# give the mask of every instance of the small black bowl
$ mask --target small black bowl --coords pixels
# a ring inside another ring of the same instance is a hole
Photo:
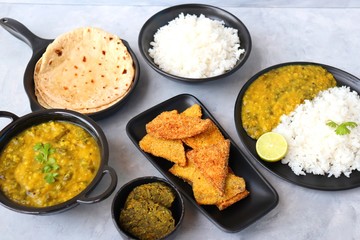
[[[246,61],[250,55],[252,43],[250,33],[246,27],[237,17],[226,11],[220,8],[209,5],[199,4],[183,4],[167,8],[157,13],[147,20],[140,31],[138,39],[138,43],[141,54],[150,66],[159,73],[168,78],[181,81],[192,82],[201,82],[221,79],[232,74],[240,68]],[[240,58],[232,69],[220,75],[206,78],[192,78],[180,77],[166,72],[160,69],[158,65],[154,63],[153,58],[149,55],[148,51],[151,47],[150,43],[154,40],[154,35],[158,29],[168,24],[168,22],[178,17],[180,13],[194,15],[198,16],[202,14],[206,17],[214,20],[223,21],[226,27],[230,27],[238,30],[238,35],[240,39],[240,48],[245,49],[245,53],[241,54]]]
[[[36,64],[46,50],[47,46],[54,40],[52,39],[44,39],[37,36],[33,33],[21,23],[13,19],[9,18],[2,18],[0,21],[0,25],[6,30],[16,37],[30,46],[33,52],[31,59],[29,61],[24,74],[24,87],[29,100],[32,111],[40,110],[45,109],[38,101],[35,92],[35,86],[33,77]],[[93,113],[85,114],[95,120],[99,120],[108,117],[120,109],[123,105],[128,99],[131,94],[134,90],[138,82],[140,74],[140,66],[137,58],[135,54],[132,50],[128,42],[122,39],[122,41],[126,47],[131,56],[133,60],[133,64],[135,71],[135,73],[132,85],[130,89],[123,98],[113,105],[112,105],[105,109]]]
[[[106,137],[101,128],[91,118],[76,112],[68,110],[52,109],[41,110],[31,113],[19,118],[19,117],[12,113],[4,111],[0,111],[0,117],[9,118],[13,121],[0,131],[0,153],[7,143],[15,136],[31,126],[50,121],[63,121],[75,124],[81,127],[90,133],[95,139],[100,148],[101,160],[98,171],[95,177],[83,191],[71,199],[67,201],[53,206],[41,208],[24,206],[14,202],[9,199],[0,191],[0,204],[9,209],[21,213],[37,215],[45,215],[62,212],[70,209],[80,204],[89,204],[99,202],[105,199],[111,195],[117,186],[117,175],[114,169],[108,166],[109,150]],[[111,181],[106,189],[101,193],[96,196],[88,196],[91,192],[98,184],[105,174],[109,174]]]
[[[123,230],[119,223],[120,212],[123,208],[126,200],[130,192],[136,187],[144,184],[156,182],[160,182],[164,183],[169,187],[170,187],[175,195],[175,200],[172,205],[170,209],[175,220],[175,229],[170,233],[161,239],[173,239],[177,233],[181,225],[184,215],[185,210],[184,205],[183,198],[179,191],[169,182],[164,179],[153,176],[148,176],[146,177],[141,177],[133,180],[123,185],[116,194],[113,200],[111,211],[113,221],[116,228],[119,232],[123,239],[136,239],[134,236]]]

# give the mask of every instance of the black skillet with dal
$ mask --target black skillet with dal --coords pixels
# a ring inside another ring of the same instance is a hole
[[[92,119],[82,114],[70,110],[54,109],[49,109],[45,110],[39,110],[20,117],[10,112],[0,111],[0,118],[6,118],[11,119],[11,123],[0,130],[0,153],[11,139],[18,135],[18,134],[32,126],[51,121],[65,121],[80,126],[94,137],[98,144],[101,152],[101,160],[99,168],[94,178],[82,192],[65,202],[57,204],[52,206],[39,208],[21,205],[9,199],[0,191],[0,205],[1,205],[13,211],[26,214],[39,215],[47,215],[64,212],[73,208],[80,204],[93,204],[104,200],[112,194],[117,185],[117,175],[114,169],[108,165],[109,153],[108,143],[105,135],[99,125]],[[111,178],[106,188],[104,184],[99,190],[100,191],[91,195],[90,194],[100,183],[105,175]]]

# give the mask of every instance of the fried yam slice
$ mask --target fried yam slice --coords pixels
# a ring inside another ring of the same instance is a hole
[[[213,205],[219,202],[221,197],[222,193],[216,188],[208,181],[206,179],[197,168],[193,160],[188,160],[187,166],[183,167],[175,164],[168,170],[174,175],[181,178],[185,181],[192,185],[193,189],[194,196],[197,203],[207,205]]]
[[[190,160],[194,162],[195,165],[206,179],[208,181],[223,194],[225,193],[225,183],[226,177],[228,173],[228,161],[230,149],[230,140],[224,140],[219,143],[200,148],[194,149],[186,153],[186,157]]]
[[[201,133],[205,131],[210,127],[211,123],[211,119],[203,119],[195,117],[191,117],[184,115],[179,114],[176,110],[171,111],[167,111],[163,112],[156,117],[150,122],[146,125],[146,129],[147,133],[153,136],[158,138],[169,139],[181,139],[191,137]]]
[[[242,199],[248,195],[244,192],[247,192],[245,183],[244,179],[233,174],[234,173],[228,173],[226,180],[225,195],[222,196],[217,194],[216,195],[217,191],[213,188],[209,188],[209,184],[204,177],[200,180],[196,180],[193,184],[193,188],[194,196],[197,202],[198,203],[204,205],[215,205],[221,210],[222,210]]]
[[[193,161],[187,161],[187,162],[186,166],[181,166],[177,164],[174,164],[169,170],[172,174],[182,179],[192,185],[194,180],[198,178],[203,178],[199,170],[197,170]]]
[[[183,139],[183,142],[188,146],[194,149],[212,145],[225,140],[224,136],[222,134],[216,125],[211,120],[211,126],[205,131],[204,132],[199,134],[192,137]]]
[[[196,104],[194,104],[188,108],[181,113],[181,115],[192,117],[202,118],[200,117],[202,117],[202,111],[200,105]]]
[[[140,141],[139,144],[140,148],[144,151],[158,157],[161,157],[177,164],[180,166],[185,166],[186,164],[186,159],[184,146],[181,140],[173,140],[161,139],[154,137],[150,134],[146,134]]]
[[[249,193],[246,189],[246,184],[244,179],[233,174],[232,171],[228,171],[225,183],[225,194],[222,196],[218,189],[213,186],[201,173],[196,167],[193,161],[188,160],[188,164],[184,167],[179,166],[175,164],[168,170],[174,175],[181,178],[187,182],[192,185],[194,197],[197,203],[201,205],[216,205],[220,211],[230,206],[240,200],[246,197]]]
[[[231,173],[229,173],[226,179],[225,190],[225,196],[220,199],[215,205],[217,206],[219,210],[222,210],[243,199],[249,195],[249,191],[246,188],[246,184],[244,179],[235,175]]]

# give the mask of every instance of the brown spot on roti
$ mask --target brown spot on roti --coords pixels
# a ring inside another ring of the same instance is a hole
[[[62,50],[56,49],[55,52],[57,55],[57,56],[61,57],[59,56],[62,56]]]

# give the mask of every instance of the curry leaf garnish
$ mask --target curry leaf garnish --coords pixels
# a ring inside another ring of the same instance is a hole
[[[350,134],[351,131],[350,128],[354,128],[358,126],[357,123],[353,122],[346,122],[339,124],[338,124],[331,120],[330,120],[325,124],[333,128],[335,128],[335,133],[339,135],[343,135]]]
[[[55,153],[55,149],[51,148],[51,145],[48,143],[42,144],[44,143],[38,143],[33,146],[34,151],[38,152],[39,153],[35,156],[35,160],[40,163],[44,165],[43,169],[42,170],[45,174],[44,178],[47,183],[54,183],[58,174],[56,171],[60,168],[56,161],[57,160],[52,157],[49,156],[54,153]]]

